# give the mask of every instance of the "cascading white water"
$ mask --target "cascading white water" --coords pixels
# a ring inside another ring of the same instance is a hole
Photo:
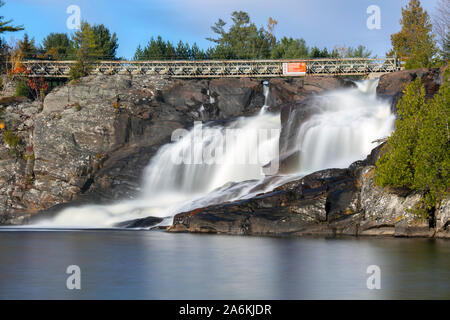
[[[377,99],[375,93],[377,81],[365,81],[357,83],[358,88],[336,90],[317,97],[316,109],[311,117],[299,126],[296,142],[301,153],[297,172],[289,175],[274,177],[265,177],[261,168],[277,156],[279,138],[280,120],[279,114],[267,112],[265,105],[257,116],[240,118],[226,126],[201,126],[197,123],[181,140],[163,146],[153,158],[145,170],[141,196],[134,200],[126,201],[106,206],[94,205],[65,209],[51,220],[39,222],[38,226],[57,227],[111,227],[118,222],[150,216],[168,217],[164,224],[170,224],[174,214],[204,206],[239,199],[251,197],[258,193],[269,191],[286,182],[313,171],[331,167],[346,167],[354,161],[364,158],[375,146],[372,141],[389,135],[393,128],[394,118],[390,111],[389,103]],[[264,93],[267,103],[269,92],[268,87],[264,86]],[[224,140],[230,130],[232,138]]]
[[[320,96],[315,106],[316,112],[300,127],[297,137],[297,143],[300,153],[300,160],[299,167],[302,172],[311,172],[325,168],[336,167],[340,168],[347,167],[356,160],[365,158],[374,147],[373,141],[383,137],[387,137],[391,133],[395,119],[395,117],[391,112],[389,103],[385,101],[380,101],[376,96],[377,81],[366,80],[358,83],[356,88],[332,91]]]

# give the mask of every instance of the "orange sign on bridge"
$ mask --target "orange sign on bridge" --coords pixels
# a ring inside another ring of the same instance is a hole
[[[307,67],[306,62],[287,62],[283,63],[283,75],[290,76],[304,76],[306,75]]]

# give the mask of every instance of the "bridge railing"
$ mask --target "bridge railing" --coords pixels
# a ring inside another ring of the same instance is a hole
[[[342,59],[300,59],[278,60],[222,60],[186,61],[99,61],[92,64],[91,74],[102,75],[112,75],[116,74],[162,76],[185,78],[237,77],[279,77],[286,76],[283,72],[283,63],[296,62],[305,62],[307,67],[306,74],[311,75],[363,75],[373,73],[385,73],[397,71],[401,68],[396,58],[344,58]],[[29,76],[56,78],[68,78],[71,68],[77,61],[61,61],[29,60],[22,63],[29,71]]]

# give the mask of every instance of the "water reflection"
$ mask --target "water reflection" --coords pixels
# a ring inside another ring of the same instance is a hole
[[[385,299],[450,298],[450,241],[417,239],[290,239],[179,234],[170,234],[162,232],[107,231],[39,232],[0,231],[0,298],[57,299],[216,299]],[[66,290],[66,267],[73,264],[79,265],[82,271],[82,290]],[[370,265],[380,265],[382,275],[381,290],[369,290],[366,286],[366,268]]]

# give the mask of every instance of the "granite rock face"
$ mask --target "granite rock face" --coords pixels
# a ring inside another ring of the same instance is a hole
[[[392,100],[391,108],[394,113],[396,113],[396,107],[398,102],[403,95],[403,91],[405,87],[418,78],[420,78],[424,85],[427,96],[430,97],[439,90],[445,67],[441,68],[427,69],[426,68],[410,70],[405,70],[393,73],[386,74],[380,77],[377,89],[377,93],[378,97]]]

